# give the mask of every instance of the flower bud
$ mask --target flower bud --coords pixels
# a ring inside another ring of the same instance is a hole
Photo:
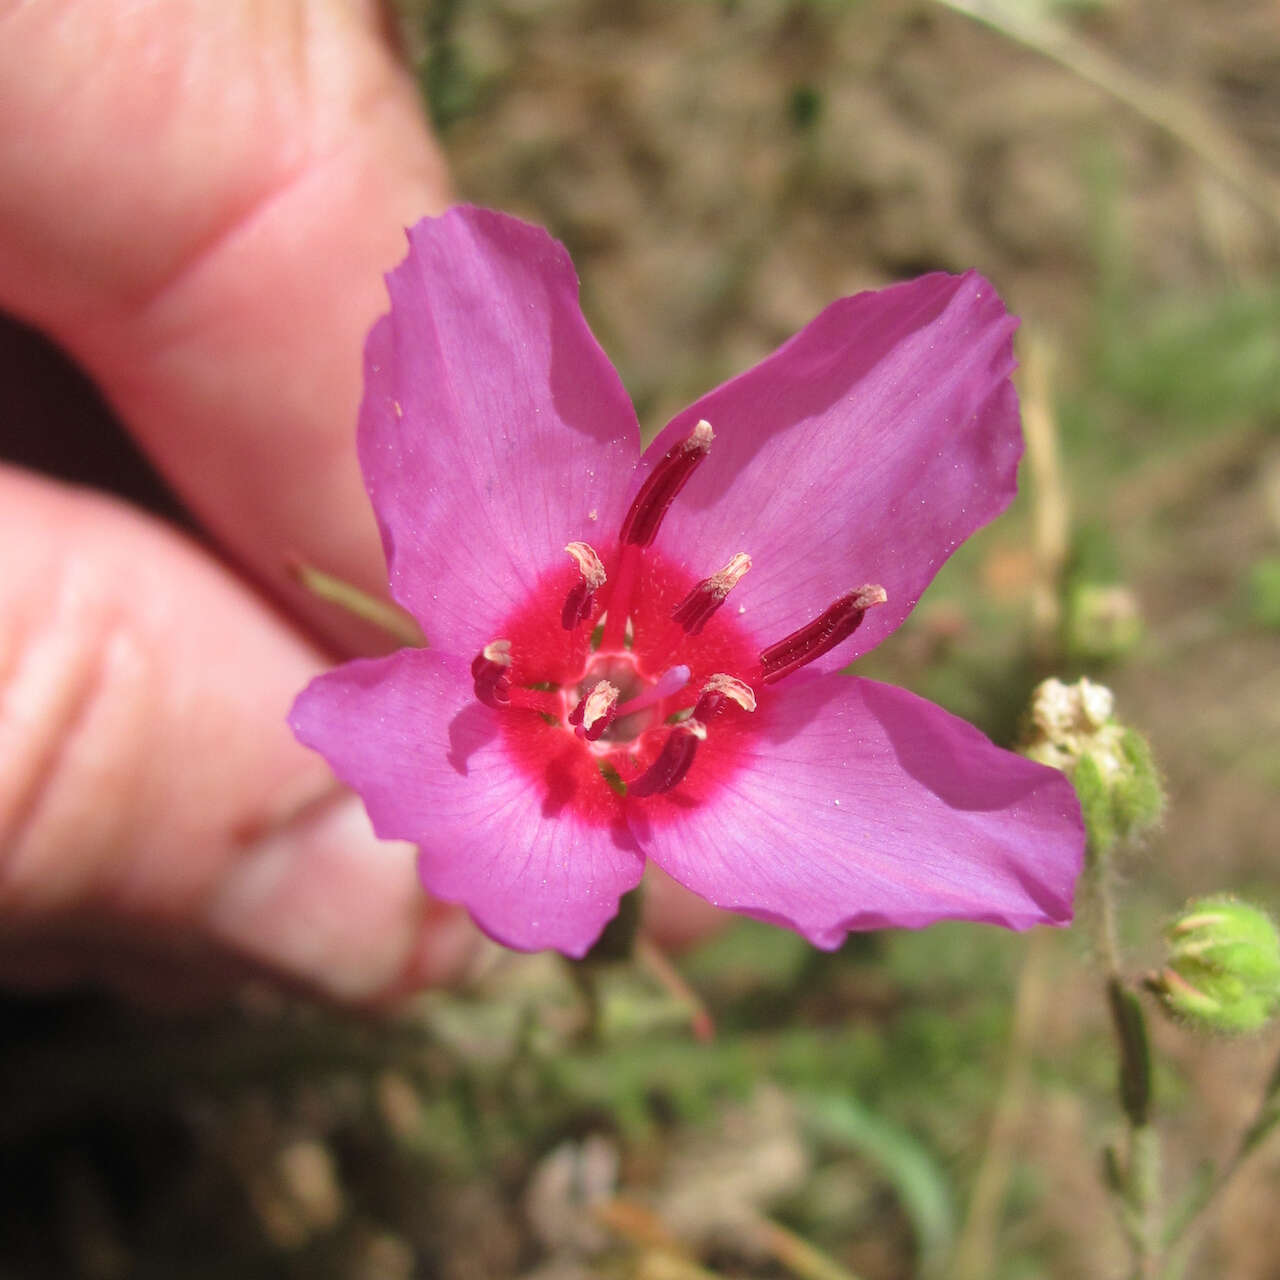
[[[1132,651],[1142,638],[1142,622],[1136,597],[1130,589],[1121,585],[1090,582],[1081,582],[1074,585],[1067,596],[1065,614],[1065,641],[1067,653],[1074,658],[1087,661],[1114,661]]]
[[[1166,967],[1150,978],[1148,985],[1158,994],[1169,1012],[1199,1029],[1226,1034],[1248,1034],[1262,1029],[1280,1006],[1280,934],[1271,918],[1262,909],[1225,894],[1191,901],[1165,930],[1170,949]]]
[[[1157,824],[1165,803],[1163,788],[1147,742],[1139,734],[1114,720],[1114,697],[1107,687],[1084,678],[1070,686],[1054,678],[1042,682],[1033,693],[1029,728],[1022,749],[1027,757],[1064,771],[1076,787],[1087,829],[1090,855],[1096,859],[1109,853],[1120,839],[1137,836]]]

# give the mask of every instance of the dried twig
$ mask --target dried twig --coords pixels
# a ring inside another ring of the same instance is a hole
[[[1243,145],[1193,102],[1140,76],[1108,53],[1080,39],[1055,20],[1029,10],[1017,0],[936,0],[938,4],[974,19],[1047,58],[1118,101],[1183,145],[1242,199],[1280,229],[1280,181],[1259,167]]]

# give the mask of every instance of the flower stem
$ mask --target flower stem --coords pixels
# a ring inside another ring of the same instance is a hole
[[[1175,93],[1135,73],[1108,53],[1074,36],[1062,23],[1038,15],[1034,6],[1021,5],[1009,0],[936,0],[943,6],[964,14],[1032,50],[1101,90],[1172,137],[1272,224],[1280,224],[1280,186],[1270,174],[1260,169],[1246,148],[1218,125],[1215,119]]]
[[[307,592],[382,630],[402,645],[410,647],[425,647],[426,640],[418,624],[397,605],[370,595],[354,585],[298,560],[292,560],[288,566],[290,576]]]
[[[1150,1122],[1151,1098],[1151,1056],[1146,1021],[1140,999],[1122,977],[1116,921],[1114,876],[1111,871],[1113,851],[1100,854],[1095,850],[1090,868],[1095,908],[1094,914],[1096,943],[1105,974],[1105,990],[1118,1049],[1118,1095],[1127,1123],[1127,1141],[1123,1163],[1110,1148],[1108,1152],[1108,1183],[1120,1199],[1122,1224],[1129,1242],[1133,1280],[1149,1280],[1157,1275],[1161,1249],[1158,1215],[1161,1181],[1161,1167],[1158,1134]]]
[[[695,1262],[657,1214],[650,1208],[619,1197],[596,1204],[593,1208],[594,1216],[627,1242],[643,1252],[643,1274],[661,1275],[666,1280],[717,1280],[716,1274],[701,1267]]]
[[[1031,589],[1032,639],[1033,654],[1043,668],[1050,669],[1059,659],[1062,646],[1062,594],[1071,536],[1069,503],[1062,473],[1058,426],[1053,407],[1051,381],[1053,352],[1047,340],[1033,332],[1025,344],[1020,388],[1027,464],[1032,484],[1032,550],[1034,574]]]
[[[637,963],[667,992],[688,1009],[692,1034],[699,1042],[709,1043],[715,1038],[715,1025],[712,1016],[701,999],[662,950],[642,932],[636,939],[634,952]]]
[[[589,951],[579,961],[566,960],[570,977],[582,998],[586,1014],[582,1031],[583,1044],[598,1045],[602,1040],[604,1024],[604,1007],[600,985],[602,968],[630,959],[635,953],[641,917],[642,885],[621,896],[617,915],[609,922]]]
[[[1047,966],[1050,935],[1041,929],[1030,936],[1019,980],[1002,1085],[998,1093],[985,1150],[974,1183],[964,1223],[953,1253],[949,1273],[952,1280],[984,1280],[994,1272],[996,1235],[1018,1135],[1030,1085],[1031,1062],[1049,988]]]
[[[682,1277],[706,1277],[710,1280],[713,1274],[692,1262],[664,1223],[652,1210],[618,1197],[595,1206],[595,1216],[629,1242],[647,1251],[661,1254],[663,1261],[680,1261],[680,1267],[664,1274]],[[763,1216],[756,1216],[746,1225],[753,1242],[798,1280],[859,1280],[856,1276],[828,1255],[793,1232]]]
[[[1110,856],[1091,852],[1090,878],[1093,892],[1095,912],[1095,942],[1107,982],[1121,982],[1121,964],[1115,904],[1115,889]]]
[[[1169,1271],[1177,1277],[1185,1267],[1187,1256],[1211,1206],[1220,1198],[1249,1157],[1267,1140],[1280,1123],[1280,1058],[1272,1071],[1253,1121],[1244,1133],[1232,1155],[1215,1177],[1207,1177],[1184,1204],[1181,1211],[1166,1228],[1162,1246],[1176,1257]]]

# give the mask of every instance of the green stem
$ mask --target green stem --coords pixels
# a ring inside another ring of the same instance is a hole
[[[1095,902],[1094,914],[1096,943],[1106,978],[1105,989],[1118,1051],[1118,1095],[1127,1123],[1127,1142],[1123,1164],[1112,1157],[1113,1173],[1109,1181],[1121,1201],[1121,1220],[1130,1246],[1133,1280],[1147,1280],[1158,1275],[1160,1250],[1159,1212],[1161,1169],[1158,1136],[1150,1121],[1151,1097],[1151,1054],[1145,1017],[1139,997],[1124,981],[1116,918],[1114,878],[1111,872],[1111,851],[1100,855],[1092,850],[1091,880]]]
[[[1121,960],[1116,915],[1114,881],[1109,853],[1100,854],[1091,849],[1089,856],[1092,863],[1089,873],[1092,884],[1095,909],[1095,941],[1108,983],[1121,982]]]
[[[585,1014],[577,1038],[582,1047],[597,1048],[603,1043],[604,1007],[599,985],[601,974],[598,966],[582,962],[567,961],[567,965],[570,978],[582,1001]]]
[[[593,1046],[602,1043],[604,1027],[604,1004],[600,985],[603,969],[634,958],[640,929],[643,886],[639,885],[620,898],[618,913],[608,923],[589,951],[579,961],[566,960],[571,979],[582,997],[587,1014],[582,1033],[582,1042]]]
[[[716,1037],[714,1020],[704,1002],[662,950],[648,937],[640,932],[635,941],[634,953],[637,964],[664,990],[688,1009],[690,1028],[695,1038],[703,1043],[708,1043]]]
[[[975,1179],[966,1214],[952,1257],[949,1275],[952,1280],[985,1280],[994,1270],[998,1229],[1011,1171],[1018,1134],[1030,1089],[1032,1059],[1049,987],[1047,965],[1049,933],[1039,929],[1030,937],[1019,980],[1003,1080],[997,1098],[984,1153]]]
[[[426,643],[424,635],[416,622],[398,606],[368,594],[352,584],[300,561],[294,561],[289,564],[290,575],[307,592],[382,630],[402,645],[410,647],[423,647]]]
[[[1159,1230],[1157,1213],[1160,1185],[1160,1158],[1158,1133],[1150,1124],[1130,1125],[1126,1194],[1132,1214],[1130,1234],[1133,1253],[1133,1280],[1154,1280],[1159,1270]]]
[[[1208,1210],[1222,1195],[1247,1160],[1280,1124],[1280,1059],[1278,1059],[1269,1079],[1253,1121],[1241,1137],[1236,1149],[1216,1177],[1206,1183],[1201,1193],[1193,1199],[1166,1231],[1163,1242],[1165,1249],[1172,1251],[1176,1248],[1183,1254],[1190,1249],[1196,1230],[1202,1225]]]

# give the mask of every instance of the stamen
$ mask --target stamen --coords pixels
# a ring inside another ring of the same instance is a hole
[[[617,710],[619,715],[627,715],[645,709],[683,689],[690,679],[691,673],[689,666],[681,664],[668,669],[652,686],[623,703]]]
[[[705,723],[720,712],[730,700],[746,711],[753,712],[757,705],[754,692],[749,685],[734,677],[723,673],[712,674],[703,687],[692,713],[695,720]]]
[[[600,647],[606,651],[621,649],[626,641],[631,597],[635,587],[641,563],[641,548],[623,543],[617,565],[617,571],[609,597],[603,625]]]
[[[606,680],[600,680],[579,702],[569,715],[569,723],[576,727],[581,736],[590,741],[597,741],[618,715],[617,701],[620,695],[619,689]]]
[[[714,437],[710,424],[700,419],[686,439],[671,448],[650,472],[633,501],[623,522],[620,534],[621,551],[617,565],[617,573],[608,601],[601,642],[602,650],[616,649],[622,645],[633,594],[640,571],[641,551],[652,543],[667,510],[698,464],[707,454]]]
[[[670,449],[651,471],[638,492],[623,522],[620,537],[623,547],[632,544],[642,547],[651,545],[666,512],[699,463],[707,454],[714,437],[710,424],[701,419],[686,439]]]
[[[487,644],[471,665],[476,697],[484,704],[494,709],[501,709],[510,705],[510,693],[511,641],[499,639]]]
[[[565,630],[572,630],[591,615],[595,594],[607,580],[605,568],[599,556],[589,544],[579,541],[572,541],[563,548],[575,559],[581,579],[570,589],[562,611],[562,625]]]
[[[648,770],[627,787],[628,795],[642,797],[669,791],[681,782],[691,766],[699,743],[705,740],[707,733],[705,726],[697,720],[690,718],[676,725],[671,729],[660,753]]]
[[[751,557],[745,553],[736,553],[721,570],[698,583],[673,611],[672,617],[684,630],[686,634],[697,635],[723,603],[732,589],[751,568]]]
[[[826,653],[851,635],[860,624],[868,609],[887,600],[887,595],[882,586],[865,585],[840,597],[816,619],[763,651],[760,656],[762,683],[772,684]]]

